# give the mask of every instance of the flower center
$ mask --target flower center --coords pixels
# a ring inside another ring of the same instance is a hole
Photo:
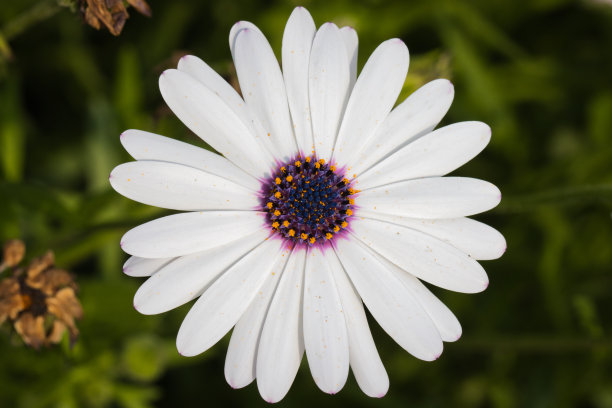
[[[20,281],[20,296],[24,306],[23,310],[29,311],[32,315],[37,316],[43,315],[44,316],[47,312],[47,307],[46,300],[47,296],[40,290],[32,287],[27,284],[23,278]]]
[[[335,236],[341,233],[348,225],[349,219],[353,213],[354,200],[352,196],[358,192],[352,188],[349,180],[334,166],[313,155],[304,158],[300,156],[283,165],[264,183],[261,197],[262,209],[266,214],[266,219],[273,230],[287,240],[297,244],[312,245],[329,241]]]

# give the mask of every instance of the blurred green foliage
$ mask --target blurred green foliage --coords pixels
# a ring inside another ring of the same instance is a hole
[[[442,358],[432,363],[418,361],[399,348],[372,322],[373,333],[391,379],[391,390],[382,401],[362,396],[352,377],[341,394],[332,397],[318,392],[305,363],[282,406],[493,407],[612,407],[611,323],[612,247],[612,5],[609,1],[397,0],[336,1],[304,0],[319,25],[326,20],[355,27],[360,35],[360,66],[379,42],[391,37],[401,37],[411,49],[411,68],[402,98],[433,77],[449,77],[456,86],[456,99],[444,123],[479,119],[491,125],[494,134],[489,148],[457,173],[487,179],[500,187],[505,197],[498,209],[478,217],[501,230],[508,240],[508,252],[501,260],[484,263],[492,283],[486,292],[473,296],[436,291],[463,322],[464,337],[447,346]],[[203,355],[192,359],[178,356],[173,341],[187,307],[159,316],[141,316],[130,307],[139,281],[121,274],[120,236],[131,227],[160,215],[160,210],[132,202],[111,191],[106,179],[112,167],[129,159],[117,138],[123,129],[138,128],[201,144],[166,108],[157,88],[157,76],[185,53],[197,54],[229,79],[233,72],[226,38],[234,21],[248,19],[261,26],[278,54],[285,21],[295,4],[289,1],[151,0],[153,19],[133,13],[120,38],[88,27],[71,9],[72,1],[3,0],[0,4],[0,240],[23,238],[31,258],[49,248],[56,252],[58,264],[76,273],[85,312],[79,343],[37,352],[23,347],[5,325],[0,332],[0,407],[36,407],[263,406],[255,385],[234,392],[224,381],[222,368],[227,339]]]

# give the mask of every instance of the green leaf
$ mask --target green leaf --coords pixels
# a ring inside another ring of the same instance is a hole
[[[19,81],[11,81],[11,82],[0,84],[0,162],[4,178],[9,181],[13,182],[22,180],[25,155],[25,142],[26,132],[23,115],[21,108],[20,87]]]

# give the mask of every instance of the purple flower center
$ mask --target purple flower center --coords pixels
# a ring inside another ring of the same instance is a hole
[[[354,199],[353,195],[358,192],[351,187],[351,183],[344,175],[344,171],[340,171],[334,166],[313,155],[304,158],[300,156],[279,167],[263,184],[261,199],[262,209],[266,214],[266,218],[273,231],[287,240],[296,244],[310,245],[323,244],[330,241],[347,228],[349,220],[353,213]]]

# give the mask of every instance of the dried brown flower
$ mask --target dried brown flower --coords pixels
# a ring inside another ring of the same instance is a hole
[[[12,275],[7,277],[0,281],[0,325],[8,320],[13,324],[15,330],[21,337],[25,343],[37,349],[43,346],[47,346],[60,342],[65,332],[69,332],[71,343],[75,342],[79,333],[75,323],[75,319],[80,319],[83,313],[81,305],[76,295],[77,286],[72,276],[66,271],[54,266],[54,255],[50,251],[41,257],[35,259],[25,268],[17,267],[25,253],[25,246],[19,241],[9,241],[5,247],[3,265],[12,269]],[[15,257],[15,252],[7,251],[9,244],[16,248],[20,245],[14,242],[19,242],[23,249],[20,256]]]
[[[112,35],[119,36],[129,16],[125,3],[135,8],[140,13],[148,17],[152,15],[151,9],[145,0],[128,0],[124,2],[123,0],[78,0],[81,15],[86,23],[92,27],[99,30],[104,25]]]

